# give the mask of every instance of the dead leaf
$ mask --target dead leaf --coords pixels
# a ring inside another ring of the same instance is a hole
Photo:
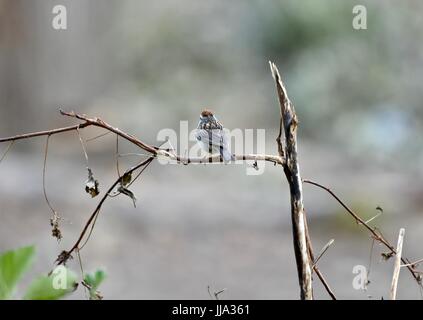
[[[134,207],[136,207],[136,198],[133,192],[121,185],[117,190],[121,193],[124,194],[129,197],[133,200]]]
[[[85,184],[85,191],[90,194],[92,198],[96,197],[99,193],[99,184],[98,180],[94,179],[92,171],[90,168],[86,168],[88,169],[88,179]]]

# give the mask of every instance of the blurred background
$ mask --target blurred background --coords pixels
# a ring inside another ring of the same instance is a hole
[[[151,144],[157,144],[156,135],[163,128],[179,129],[179,120],[188,120],[190,129],[195,129],[201,108],[211,107],[227,128],[260,128],[266,130],[267,153],[275,154],[279,110],[268,60],[276,61],[299,117],[299,153],[302,176],[329,186],[366,220],[376,215],[378,205],[385,212],[371,222],[395,245],[400,226],[406,229],[404,254],[414,260],[422,258],[423,224],[423,151],[420,143],[423,130],[423,64],[422,1],[289,1],[159,1],[36,1],[0,0],[0,137],[75,124],[74,120],[59,115],[58,108],[97,116]],[[263,175],[247,176],[244,166],[163,166],[155,162],[131,188],[138,199],[136,209],[129,198],[122,196],[109,199],[103,207],[90,241],[80,254],[86,272],[102,266],[109,276],[100,289],[106,299],[210,299],[206,286],[216,291],[226,287],[221,299],[298,299],[299,291],[292,241],[289,194],[286,180],[280,168],[267,165]],[[39,254],[32,275],[49,272],[58,253],[72,245],[100,198],[91,199],[83,190],[87,175],[85,159],[76,132],[51,136],[47,161],[46,188],[51,203],[61,214],[63,238],[59,244],[51,235],[50,211],[44,200],[42,182],[45,137],[16,142],[0,165],[0,252],[34,243]],[[314,249],[317,253],[332,237],[335,241],[318,265],[339,299],[379,299],[388,297],[393,267],[391,260],[383,261],[381,257],[384,248],[375,243],[371,256],[372,240],[329,195],[309,185],[304,185],[304,197]],[[86,143],[89,161],[103,193],[116,178],[115,136],[107,135]],[[400,275],[398,298],[422,299],[422,293],[405,268]],[[366,292],[352,287],[354,265],[370,266],[370,284]],[[67,30],[52,29],[52,8],[59,4],[67,7]],[[357,3],[367,7],[367,30],[354,30],[352,9]],[[316,299],[329,299],[317,278],[313,283]],[[141,159],[133,156],[121,159],[121,168],[136,164]],[[90,128],[81,132],[85,140],[104,131]],[[140,151],[121,140],[120,152]],[[80,288],[71,298],[85,298]],[[80,269],[75,258],[69,265],[75,270]],[[9,144],[1,143],[1,155]]]

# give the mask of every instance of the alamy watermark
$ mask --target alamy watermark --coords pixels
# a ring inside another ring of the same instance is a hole
[[[54,15],[52,21],[52,25],[53,29],[58,30],[67,30],[67,10],[65,6],[63,5],[55,5],[52,9],[52,14]]]
[[[367,8],[363,5],[355,5],[352,10],[353,15],[352,26],[355,30],[366,30],[367,28]]]
[[[172,148],[174,153],[186,159],[201,158],[205,159],[211,155],[203,150],[196,137],[196,129],[190,131],[188,121],[180,121],[179,134],[174,129],[166,128],[160,130],[157,135],[157,141],[162,142],[167,142]],[[266,155],[265,129],[241,129],[237,128],[232,130],[222,129],[222,133],[225,137],[229,151],[232,155],[240,155],[253,154]],[[260,175],[264,173],[265,167],[265,161],[257,161],[259,165],[249,165],[247,160],[246,175]],[[159,164],[178,164],[176,160],[166,157],[158,157]],[[237,164],[245,164],[245,161],[238,159],[231,162]],[[221,163],[219,161],[214,163]],[[248,161],[253,163],[255,161]],[[192,142],[198,142],[193,144]]]
[[[67,275],[68,270],[64,266],[60,265],[53,270],[52,275],[52,287],[56,290],[64,290],[68,289],[68,283],[67,278],[68,280],[68,273]]]
[[[367,290],[367,287],[370,282],[368,278],[368,274],[367,269],[365,266],[361,265],[355,265],[352,270],[352,273],[357,275],[353,278],[352,285],[355,290]]]

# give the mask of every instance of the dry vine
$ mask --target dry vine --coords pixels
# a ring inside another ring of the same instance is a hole
[[[235,160],[248,161],[267,161],[282,167],[290,189],[291,211],[294,250],[296,259],[301,299],[313,299],[312,280],[312,272],[314,271],[332,299],[336,299],[335,295],[316,264],[333,242],[332,239],[315,258],[309,232],[303,201],[303,195],[302,184],[307,183],[322,188],[334,197],[358,223],[364,226],[371,234],[374,239],[387,247],[391,256],[396,254],[395,248],[376,229],[371,227],[353,211],[328,188],[316,182],[301,179],[297,150],[297,135],[298,119],[293,105],[290,101],[276,65],[270,62],[271,73],[275,81],[280,109],[279,132],[276,139],[278,155],[258,154],[249,154],[235,155]],[[69,250],[61,252],[56,261],[59,264],[65,264],[75,252],[79,258],[80,251],[89,239],[102,207],[107,198],[122,194],[131,197],[135,204],[135,196],[128,188],[148,167],[156,158],[163,157],[182,165],[222,162],[220,155],[203,158],[190,158],[176,154],[172,148],[167,149],[160,146],[150,145],[135,137],[111,125],[99,118],[91,118],[83,114],[72,112],[59,111],[62,115],[76,119],[83,122],[72,126],[18,135],[4,138],[0,138],[0,142],[11,142],[0,159],[2,161],[16,140],[25,139],[42,136],[47,136],[43,174],[43,188],[46,201],[53,214],[51,222],[58,239],[62,236],[58,227],[58,215],[55,209],[51,206],[45,190],[45,176],[48,142],[51,136],[56,134],[73,131],[77,132],[87,161],[88,177],[86,190],[93,198],[99,193],[97,180],[94,179],[92,171],[88,166],[88,158],[84,143],[80,134],[80,130],[91,126],[105,129],[105,133],[86,141],[90,141],[113,132],[116,136],[116,169],[118,177],[105,193],[88,219],[75,243]],[[119,138],[123,138],[147,153],[147,159],[128,169],[121,175],[118,161],[119,153]],[[421,271],[416,270],[416,266],[423,260],[418,260],[413,263],[407,258],[401,257],[401,260],[411,273],[420,286],[422,281]],[[139,170],[138,174],[132,179],[132,174]]]

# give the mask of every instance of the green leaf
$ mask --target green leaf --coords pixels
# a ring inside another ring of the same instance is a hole
[[[63,266],[57,266],[53,271],[51,275],[47,276],[42,276],[33,281],[29,287],[23,299],[30,300],[54,300],[59,299],[72,292],[76,289],[77,285],[76,279],[77,279],[76,275],[70,270]]]
[[[0,256],[0,299],[9,299],[12,295],[18,282],[31,265],[33,261],[35,249],[32,245],[27,247],[23,247],[16,250],[9,251],[4,253]]]
[[[99,286],[105,278],[106,274],[103,270],[99,269],[92,274],[86,274],[84,278],[85,283],[89,288],[90,299],[99,299],[100,296],[97,290]]]

